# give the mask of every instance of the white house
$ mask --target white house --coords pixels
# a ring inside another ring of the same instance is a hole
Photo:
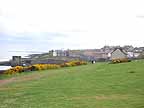
[[[53,56],[57,56],[57,52],[55,50],[53,53]]]
[[[134,52],[131,51],[130,53],[130,51],[126,53],[128,54],[127,57],[130,58],[134,58],[135,57]]]

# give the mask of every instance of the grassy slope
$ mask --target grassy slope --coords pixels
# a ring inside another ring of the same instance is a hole
[[[21,75],[16,77],[16,80],[11,83],[0,86],[0,108],[144,108],[144,67],[144,61],[136,61],[129,63],[115,64],[99,63],[92,65],[92,64],[84,66],[73,67],[47,71],[30,73]]]

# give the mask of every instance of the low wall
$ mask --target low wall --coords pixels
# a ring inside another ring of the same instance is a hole
[[[4,72],[4,70],[0,70],[0,74],[3,74]]]

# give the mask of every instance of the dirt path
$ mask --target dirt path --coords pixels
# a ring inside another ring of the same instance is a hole
[[[4,79],[0,80],[0,87],[1,87],[10,83],[17,82],[22,82],[27,81],[38,80],[45,77],[48,77],[57,75],[57,73],[55,73],[51,72],[53,73],[40,74],[42,73],[37,74],[33,74],[29,75],[19,76],[7,79]]]
[[[8,79],[4,79],[0,80],[0,87],[7,84],[14,82],[21,82],[25,81],[36,80],[41,78],[45,76],[43,75],[25,75],[27,76],[16,77]]]

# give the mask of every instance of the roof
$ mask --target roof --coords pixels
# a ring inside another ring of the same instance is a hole
[[[123,53],[126,55],[127,55],[126,51],[125,51],[121,48],[115,48],[111,53],[111,54],[117,50],[118,49]]]

